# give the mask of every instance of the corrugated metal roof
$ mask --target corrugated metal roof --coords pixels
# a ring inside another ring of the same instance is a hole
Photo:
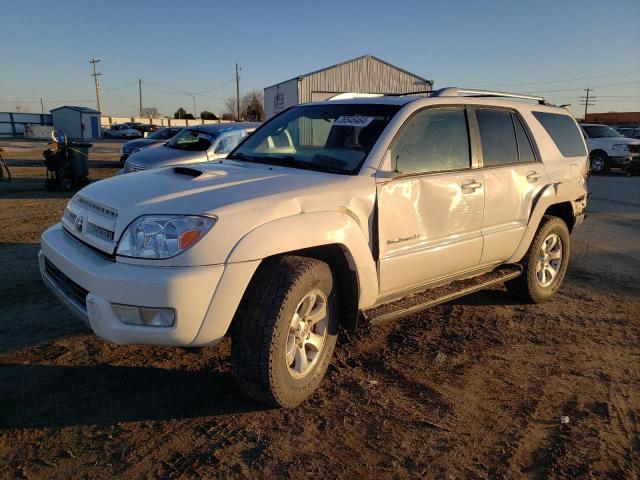
[[[368,54],[353,58],[348,60],[301,75],[289,79],[272,85],[267,88],[277,85],[299,78],[307,77],[351,63],[367,59],[372,59],[404,73],[431,85],[433,84],[433,81],[417,75],[372,55]]]
[[[79,106],[62,106],[50,110],[50,113],[51,112],[62,109],[69,109],[77,111],[84,113],[101,113],[101,112],[91,108]]]

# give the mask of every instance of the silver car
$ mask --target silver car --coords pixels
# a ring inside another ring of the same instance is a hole
[[[241,141],[258,127],[261,123],[249,122],[201,125],[185,128],[166,143],[148,148],[132,154],[127,160],[122,173],[130,173],[148,169],[175,165],[204,162],[223,158],[237,146]]]

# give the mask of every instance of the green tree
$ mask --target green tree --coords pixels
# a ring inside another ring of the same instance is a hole
[[[174,118],[177,119],[182,119],[186,118],[187,113],[186,111],[183,107],[179,107],[177,111],[174,114]]]

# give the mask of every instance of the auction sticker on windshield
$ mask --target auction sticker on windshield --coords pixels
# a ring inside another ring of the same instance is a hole
[[[333,124],[333,126],[338,126],[361,127],[365,127],[371,123],[374,119],[374,117],[355,115],[351,116],[340,116]]]

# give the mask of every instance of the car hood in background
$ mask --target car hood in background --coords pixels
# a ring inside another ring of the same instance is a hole
[[[142,150],[130,156],[126,163],[145,169],[152,169],[176,164],[193,163],[203,162],[208,160],[206,151],[188,151],[171,148],[164,145],[161,145],[156,148]]]
[[[163,139],[155,139],[141,138],[143,139],[132,140],[127,142],[123,144],[123,149],[130,151],[143,147],[148,146],[154,144],[165,143],[169,140]]]

